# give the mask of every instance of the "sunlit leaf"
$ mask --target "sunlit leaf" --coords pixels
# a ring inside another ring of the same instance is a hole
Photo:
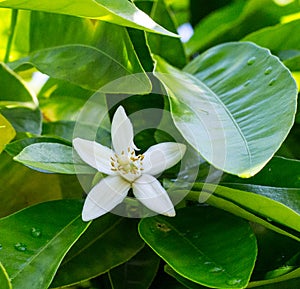
[[[10,281],[9,276],[8,276],[6,271],[2,264],[0,262],[0,283],[3,289],[12,289],[12,286]]]
[[[10,123],[5,117],[0,114],[0,153],[2,152],[6,144],[7,144],[14,138],[16,133],[13,127]]]

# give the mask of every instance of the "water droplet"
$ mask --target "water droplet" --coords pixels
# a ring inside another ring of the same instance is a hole
[[[4,249],[3,248],[2,244],[0,244],[0,250]]]
[[[272,67],[268,67],[264,72],[265,75],[269,75],[272,71]]]
[[[274,221],[270,218],[268,217],[267,217],[267,221],[270,222]]]
[[[240,284],[242,280],[240,279],[230,279],[232,280],[228,280],[227,283],[227,284],[231,286],[235,285]]]
[[[251,82],[251,80],[249,80],[244,83],[244,87],[248,86]]]
[[[247,62],[248,65],[252,65],[256,60],[256,59],[255,55],[254,57],[251,57]]]
[[[27,250],[27,245],[26,245],[22,243],[16,243],[14,246],[17,251],[19,251],[23,252]]]
[[[212,263],[214,262],[207,261],[203,264],[208,265],[214,264]]]
[[[215,267],[210,270],[209,271],[209,272],[214,273],[219,273],[224,271],[224,269],[220,267]]]
[[[273,79],[271,79],[268,85],[271,86],[273,86],[276,80],[274,77]]]
[[[158,229],[163,232],[167,232],[171,231],[171,227],[170,229],[166,224],[162,223],[156,223],[156,225],[157,229]]]
[[[36,228],[32,227],[34,228],[31,228],[31,235],[32,237],[37,238],[41,237],[42,233],[42,231],[40,229]]]

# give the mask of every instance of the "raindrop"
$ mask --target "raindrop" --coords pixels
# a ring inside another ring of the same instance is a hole
[[[17,251],[19,251],[23,252],[27,250],[27,245],[26,245],[22,243],[16,243],[14,246]]]
[[[256,60],[256,59],[255,55],[254,57],[251,57],[247,62],[248,65],[252,65]]]
[[[268,67],[264,72],[265,75],[269,75],[272,71],[272,67]]]
[[[219,273],[224,271],[224,269],[220,267],[216,267],[212,268],[209,272],[214,273]]]
[[[208,265],[210,265],[214,262],[207,261],[203,264]]]
[[[244,83],[244,87],[248,86],[251,82],[251,80],[249,80]]]
[[[240,279],[231,279],[227,281],[227,284],[231,286],[235,285],[240,284],[242,280]]]
[[[2,244],[0,244],[0,250],[4,249],[3,248]]]
[[[273,79],[271,79],[268,85],[271,86],[273,86],[276,80],[274,77]]]
[[[40,229],[36,228],[32,227],[34,228],[31,228],[31,235],[32,237],[37,238],[41,237],[42,233],[42,231]]]

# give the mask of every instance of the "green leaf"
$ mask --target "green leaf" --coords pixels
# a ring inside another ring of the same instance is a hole
[[[15,137],[16,133],[13,127],[9,121],[2,115],[0,113],[0,153],[1,153],[7,144]]]
[[[47,289],[62,259],[73,244],[86,229],[90,223],[84,223],[81,219],[81,214],[82,202],[75,200],[65,200],[43,203],[23,210],[0,220],[0,236],[2,247],[0,254],[0,260],[6,269],[14,289],[22,289],[26,288],[39,289]]]
[[[38,203],[62,198],[62,190],[59,177],[58,175],[41,173],[31,170],[24,166],[12,160],[5,152],[0,155],[0,172],[1,176],[0,181],[0,193],[1,197],[0,208],[0,217],[2,217],[34,204]]]
[[[185,53],[182,42],[178,39],[174,38],[173,39],[166,36],[157,35],[149,34],[147,38],[148,38],[148,43],[152,53],[157,54],[176,67],[181,68],[186,64],[186,58]],[[157,22],[170,30],[168,31],[176,32],[176,26],[169,7],[165,4],[163,0],[159,0],[154,3],[153,8],[151,12],[151,17]]]
[[[104,273],[117,266],[131,259],[137,252],[143,248],[144,244],[137,232],[137,223],[135,219],[122,218],[111,214],[107,214],[102,217],[94,221],[89,228],[68,253],[63,261],[51,286],[52,287],[58,287],[77,283],[83,280],[86,280]]]
[[[159,264],[160,258],[146,245],[142,250],[135,255],[135,256],[125,263],[119,266],[114,268],[108,272],[110,281],[112,288],[117,289],[148,289],[150,286],[157,272]]]
[[[257,250],[255,237],[248,223],[243,220],[225,212],[211,207],[190,207],[178,210],[176,218],[170,218],[159,216],[144,219],[140,222],[139,229],[140,235],[153,250],[166,261],[169,266],[179,274],[188,279],[196,283],[210,287],[217,288],[245,288],[249,281],[255,262]]]
[[[205,185],[196,184],[194,188],[198,191],[193,197],[194,200],[198,201],[203,198],[208,203],[219,208],[222,208],[229,211],[234,214],[238,214],[242,217],[261,224],[265,226],[259,219],[255,220],[251,217],[254,215],[284,230],[284,226],[291,228],[296,239],[299,238],[300,224],[300,214],[283,204],[264,196],[249,192],[206,183]],[[240,215],[239,210],[239,209],[246,210],[251,215]],[[233,206],[225,208],[224,202],[228,202],[229,201]],[[283,233],[284,235],[284,232],[276,230],[276,232]],[[269,229],[275,229],[271,227],[267,226]],[[238,205],[238,208],[234,207]],[[278,226],[279,224],[283,226]]]
[[[19,60],[9,65],[14,69],[24,64],[29,63],[36,67],[37,69],[53,78],[64,80],[90,90],[97,90],[101,87],[122,77],[127,77],[127,81],[131,81],[131,83],[123,83],[124,81],[115,82],[111,85],[106,86],[106,92],[129,93],[134,93],[141,92],[146,93],[151,90],[151,85],[148,78],[144,73],[143,69],[137,61],[133,62],[126,58],[117,59],[113,58],[114,48],[109,55],[102,50],[92,46],[72,44],[37,51],[32,53],[27,57]]]
[[[41,111],[37,108],[33,110],[31,108],[21,107],[14,107],[12,108],[6,108],[0,109],[1,113],[10,121],[17,133],[18,132],[27,132],[38,135],[41,134],[42,128],[42,118]]]
[[[55,0],[46,0],[40,3],[30,0],[25,1],[19,0],[2,0],[0,3],[0,7],[19,9],[42,11],[47,12],[71,15],[88,18],[101,20],[124,26],[140,29],[147,31],[175,37],[178,36],[168,31],[156,23],[146,14],[140,10],[132,3],[128,1],[118,0],[113,1],[101,0],[91,1],[93,0],[79,1],[65,0],[61,1]]]
[[[266,289],[287,289],[296,288],[299,286],[300,282],[300,278],[292,278],[285,281],[281,280],[281,278],[277,278],[273,280],[267,280],[266,282],[262,281],[263,282],[257,281],[259,282],[251,282],[247,288]]]
[[[55,143],[35,143],[24,148],[18,155],[14,157],[14,160],[39,171],[60,173],[65,174],[90,174],[95,172],[94,169],[73,156],[73,151],[72,147],[63,144]]]
[[[187,141],[211,164],[224,171],[244,177],[252,176],[261,170],[278,149],[286,137],[293,124],[296,109],[297,89],[295,82],[290,73],[269,51],[250,43],[229,43],[214,47],[196,58],[186,66],[183,72],[177,70],[157,57],[156,75],[165,85],[168,89],[172,115],[176,126]]]
[[[300,8],[300,4],[295,1],[289,5],[281,6],[277,5],[274,0],[251,0],[247,1],[236,1],[225,7],[214,12],[199,22],[195,29],[194,33],[190,40],[186,44],[186,51],[189,56],[199,51],[203,51],[208,48],[221,43],[238,40],[250,33],[264,27],[274,25],[280,23],[281,17],[285,15],[298,12]]]
[[[17,105],[28,106],[32,108],[36,108],[37,104],[36,98],[28,89],[24,81],[14,72],[6,65],[0,62],[0,88],[1,86],[0,95],[0,106],[11,105]]]
[[[2,264],[0,262],[0,283],[2,287],[0,288],[5,289],[12,289],[12,286],[10,281],[9,276],[8,276],[6,271]]]

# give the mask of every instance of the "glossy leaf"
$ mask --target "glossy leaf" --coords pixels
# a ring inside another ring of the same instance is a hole
[[[143,248],[144,244],[137,232],[137,222],[133,219],[122,218],[111,214],[107,214],[102,217],[94,221],[89,228],[68,253],[63,261],[51,286],[52,287],[58,287],[77,283],[83,280],[86,280],[104,273],[117,266],[131,259],[137,252]]]
[[[151,32],[163,34],[175,37],[177,35],[168,31],[156,23],[146,14],[137,8],[130,2],[119,0],[114,1],[100,0],[93,1],[89,0],[84,2],[79,1],[65,0],[61,1],[55,0],[49,1],[44,1],[41,3],[36,3],[29,0],[25,1],[17,0],[2,0],[0,3],[0,7],[19,9],[32,10],[71,15],[95,19],[111,22],[119,25],[133,27],[133,28],[142,29]]]
[[[127,77],[132,83],[117,82],[117,88],[115,84],[105,88],[110,92],[126,93],[149,92],[151,89],[151,84],[136,59],[132,62],[126,58],[119,60],[101,50],[91,46],[72,44],[37,51],[25,58],[19,60],[11,64],[11,67],[16,68],[23,64],[29,63],[35,66],[40,71],[56,79],[64,80],[90,90],[97,90],[101,87],[121,77]],[[132,75],[136,73],[138,75]]]
[[[1,113],[9,120],[16,131],[17,132],[27,132],[38,135],[41,134],[42,126],[42,117],[41,112],[38,108],[33,110],[34,109],[23,107],[14,107],[12,108],[5,108],[1,109]]]
[[[111,285],[112,289],[148,289],[154,278],[157,272],[160,259],[147,245],[131,259],[125,263],[113,269],[108,272]]]
[[[245,177],[251,177],[261,170],[278,149],[284,140],[292,126],[296,109],[297,87],[288,70],[273,56],[267,50],[250,43],[230,43],[214,47],[196,58],[181,72],[172,67],[157,57],[156,75],[165,85],[168,89],[172,115],[176,126],[188,142],[210,163],[216,167],[230,173]],[[236,61],[237,54],[240,60]],[[272,106],[268,105],[272,101]]]
[[[24,148],[18,155],[14,157],[14,160],[34,169],[46,172],[50,172],[66,174],[86,173],[93,173],[96,171],[79,159],[73,157],[73,151],[72,147],[63,144],[55,143],[35,143]]]
[[[28,106],[32,108],[35,108],[37,104],[37,101],[34,95],[28,90],[27,86],[20,76],[19,76],[3,63],[0,63],[0,88],[1,86],[0,95],[0,106],[9,105],[23,105]]]
[[[0,262],[0,283],[2,287],[0,288],[5,289],[12,289],[12,286],[10,281],[9,276],[8,276],[6,271],[2,264]]]
[[[33,289],[47,289],[63,257],[73,244],[86,229],[90,223],[84,223],[81,219],[82,202],[74,200],[64,200],[45,203],[28,208],[0,220],[0,238],[2,246],[0,253],[0,260],[5,267],[10,278],[14,289],[32,288]]]
[[[254,281],[252,285],[251,282],[248,288],[265,289],[287,289],[296,288],[299,286],[300,282],[300,278],[293,278],[286,281],[274,280],[276,282],[268,283],[270,284],[266,283],[265,285],[259,285],[259,283],[254,283]]]
[[[2,115],[0,113],[0,153],[2,152],[5,146],[6,145],[15,137],[16,133],[13,127],[9,121]]]
[[[166,261],[169,266],[179,274],[188,279],[194,282],[205,286],[219,288],[244,288],[248,283],[256,258],[256,242],[255,237],[249,226],[249,224],[241,219],[220,210],[209,207],[191,207],[178,210],[176,218],[169,218],[158,216],[144,219],[140,222],[139,229],[140,235],[153,250]]]

